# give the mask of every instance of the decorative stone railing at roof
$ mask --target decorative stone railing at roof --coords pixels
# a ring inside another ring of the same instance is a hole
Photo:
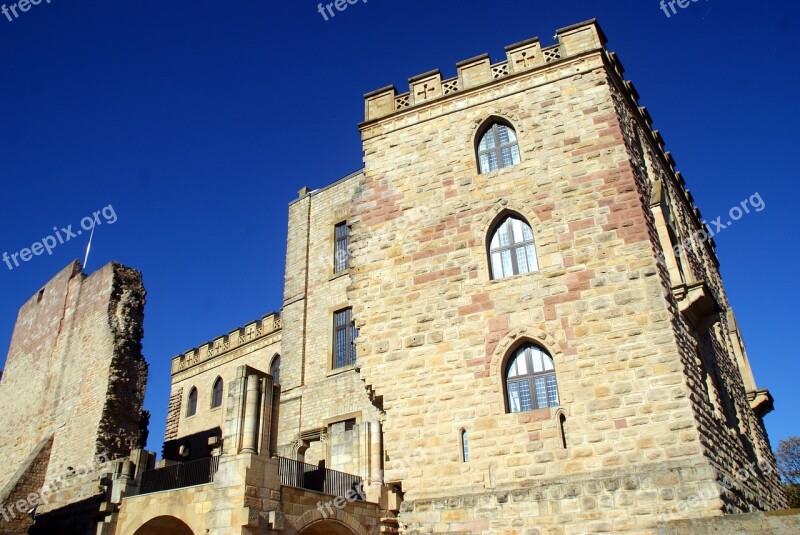
[[[607,41],[597,22],[593,20],[557,30],[556,36],[558,43],[543,49],[537,37],[506,47],[506,60],[491,64],[488,53],[457,63],[458,76],[443,81],[439,69],[430,71],[409,79],[410,91],[398,95],[395,86],[388,86],[365,95],[365,107],[366,121],[370,121],[394,114],[475,87],[484,85],[519,73],[541,68],[557,61],[593,50],[602,49]]]
[[[207,342],[172,359],[172,374],[180,372],[227,352],[242,346],[260,338],[270,335],[282,329],[282,320],[278,313],[274,312],[264,316],[259,320],[254,321],[232,331],[228,334],[217,337],[212,342]]]

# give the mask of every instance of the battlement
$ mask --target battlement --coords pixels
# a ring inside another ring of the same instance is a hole
[[[519,73],[535,70],[556,62],[594,50],[602,50],[607,40],[597,21],[593,19],[588,21],[557,30],[556,34],[557,44],[543,48],[538,38],[533,38],[505,47],[506,60],[492,64],[487,53],[457,63],[457,76],[443,81],[440,71],[437,69],[409,78],[410,91],[399,95],[393,85],[376,90],[365,95],[365,121],[371,121],[450,96],[456,93],[491,83]]]
[[[216,338],[173,358],[171,368],[172,375],[198,365],[208,360],[243,346],[256,340],[273,334],[281,330],[282,322],[279,313],[273,312],[263,316],[261,320],[256,320]]]

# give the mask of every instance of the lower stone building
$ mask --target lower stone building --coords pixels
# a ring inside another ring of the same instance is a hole
[[[5,469],[3,503],[47,486],[59,473],[47,459],[92,462],[34,508],[28,498],[0,532],[154,535],[454,533],[498,535],[613,533],[798,533],[800,517],[787,511],[763,419],[774,407],[770,393],[756,386],[739,326],[725,294],[712,236],[635,90],[595,20],[557,30],[557,44],[543,47],[535,38],[506,47],[506,59],[493,64],[486,53],[458,63],[452,79],[435,70],[410,78],[407,94],[388,86],[365,95],[364,169],[317,190],[303,189],[290,205],[283,304],[280,310],[175,356],[162,460],[142,450],[143,361],[140,354],[142,289],[132,271],[111,264],[83,282],[76,263],[47,285],[67,296],[67,308],[36,308],[35,298],[22,309],[0,391],[0,409],[16,406],[15,394],[28,388],[23,371],[39,354],[66,365],[32,373],[29,380],[61,385],[67,390],[30,389],[30,420],[46,416],[35,436],[5,438],[0,448],[14,463]],[[67,419],[86,407],[102,422],[93,436]],[[82,365],[96,366],[84,380],[90,389],[65,395]],[[740,209],[760,211],[764,203],[756,193]]]

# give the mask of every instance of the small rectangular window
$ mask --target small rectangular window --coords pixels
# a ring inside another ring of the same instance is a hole
[[[352,319],[352,309],[348,308],[334,313],[334,317],[333,364],[334,369],[352,365],[356,359],[355,339],[358,333]]]
[[[339,273],[349,268],[350,255],[348,250],[349,242],[350,229],[346,222],[342,222],[335,226],[335,240],[334,263],[334,273]]]

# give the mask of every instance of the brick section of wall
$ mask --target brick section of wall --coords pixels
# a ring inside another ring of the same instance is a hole
[[[0,446],[0,455],[4,460],[0,472],[0,485],[4,485],[37,444],[46,437],[54,435],[47,480],[54,480],[64,475],[68,466],[84,466],[93,464],[97,455],[126,456],[132,448],[141,446],[142,401],[147,368],[141,353],[142,322],[145,292],[138,272],[111,262],[88,277],[81,272],[80,264],[76,261],[60,272],[21,308],[12,339],[0,392],[0,428],[5,430]]]
[[[174,440],[178,434],[181,406],[183,395],[183,389],[181,388],[174,389],[170,396],[167,415],[167,419],[165,435],[165,441]]]
[[[0,535],[21,535],[26,534],[33,523],[28,511],[39,502],[40,491],[44,483],[52,447],[52,436],[41,442],[33,451],[0,493]]]

